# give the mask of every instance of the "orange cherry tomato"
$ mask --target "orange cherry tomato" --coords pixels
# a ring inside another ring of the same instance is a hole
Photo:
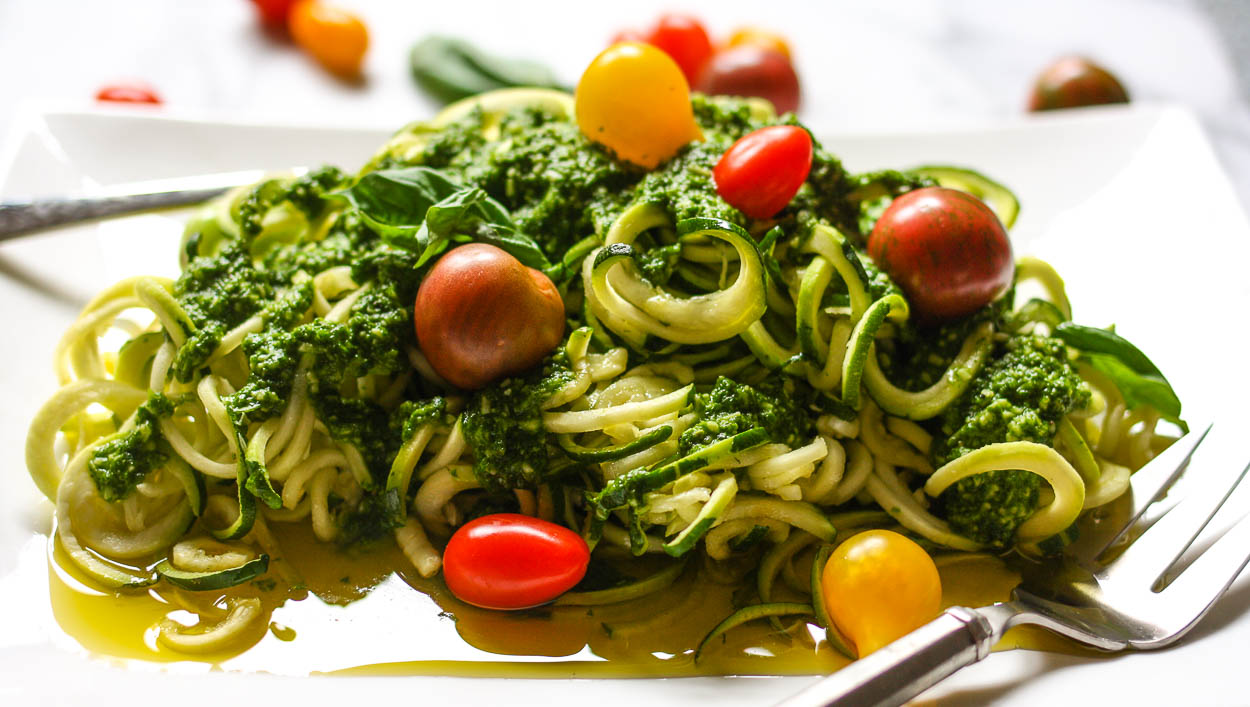
[[[455,248],[440,258],[420,285],[414,307],[414,324],[420,348],[436,372],[452,384],[465,389],[478,389],[503,376],[519,373],[540,363],[564,338],[565,308],[557,288],[543,272],[527,267],[503,250],[490,244],[474,243]]]
[[[722,156],[713,171],[717,191],[725,201],[753,219],[768,219],[775,215],[789,203],[808,176],[813,156],[813,146],[810,134],[802,128],[795,126],[771,126],[751,132],[738,140]]]
[[[941,587],[939,574],[931,558],[919,545],[900,534],[885,530],[871,530],[854,535],[836,548],[822,571],[822,593],[829,616],[840,632],[855,644],[859,657],[863,657],[927,623],[939,614],[941,605]]]
[[[648,44],[624,41],[601,52],[585,70],[576,88],[575,109],[578,125],[587,138],[612,150],[618,158],[650,169],[675,155],[682,146],[701,138],[701,132],[694,120],[687,82],[678,65],[664,52]]]
[[[791,49],[787,41],[779,34],[763,29],[752,27],[743,27],[734,31],[726,42],[724,47],[729,48],[743,46],[757,46],[773,50],[784,56],[788,61],[793,59]]]
[[[589,548],[580,535],[560,525],[521,514],[501,513],[480,517],[460,527],[449,541],[443,556],[443,573],[448,589],[460,600],[482,608],[508,610],[529,608],[549,602],[576,585],[586,573],[590,556]]]
[[[107,85],[99,89],[96,95],[96,100],[107,102],[161,104],[162,100],[153,88],[145,84],[137,82],[127,82]]]
[[[288,20],[289,30],[295,43],[307,52],[321,65],[335,75],[346,78],[354,77],[359,74],[369,42],[368,30],[356,15],[316,0],[300,0],[291,8]]]

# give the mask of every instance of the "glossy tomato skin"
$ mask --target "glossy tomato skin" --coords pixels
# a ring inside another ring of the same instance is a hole
[[[296,0],[252,0],[263,25],[270,29],[279,30],[285,29],[289,14]]]
[[[341,78],[354,78],[359,75],[369,42],[368,29],[356,15],[318,0],[297,0],[289,12],[288,26],[292,39],[324,68]]]
[[[701,70],[713,54],[713,48],[707,32],[703,25],[696,19],[687,15],[677,14],[664,14],[644,37],[644,41],[661,49],[671,57],[682,71],[688,82],[693,83],[698,77]]]
[[[419,347],[437,373],[452,384],[465,389],[478,389],[501,377],[521,372],[536,365],[562,341],[565,325],[564,306],[558,290],[547,276],[520,263],[516,258],[491,244],[473,243],[455,248],[441,257],[422,282],[415,301],[414,320]]]
[[[903,290],[914,313],[921,323],[935,323],[968,315],[1002,295],[1011,285],[1014,273],[1014,260],[1011,244],[1005,229],[992,210],[979,199],[965,192],[938,187],[928,187],[907,193],[895,199],[880,217],[868,239],[868,254]]]
[[[742,46],[759,46],[771,49],[783,55],[788,60],[793,61],[792,51],[786,39],[777,33],[756,27],[741,27],[733,32],[725,43],[726,48]]]
[[[920,546],[903,535],[887,530],[870,530],[852,536],[837,547],[822,570],[822,593],[829,616],[840,632],[855,644],[859,657],[869,654],[936,618],[941,608],[941,580],[934,562]]]
[[[1060,59],[1043,71],[1036,81],[1029,105],[1029,111],[1040,111],[1129,102],[1128,94],[1122,84],[1106,69],[1086,58],[1077,56],[1068,56]]]
[[[768,99],[779,114],[796,111],[800,104],[800,83],[796,72],[788,58],[774,49],[752,44],[745,44],[716,52],[704,68],[696,85],[698,90],[711,95],[753,96]]]
[[[727,202],[750,217],[759,220],[771,218],[787,205],[809,175],[813,154],[813,146],[810,134],[798,126],[771,126],[753,131],[736,141],[723,155],[714,169],[713,174],[718,193]]]
[[[96,95],[96,100],[106,102],[137,103],[160,105],[162,100],[153,88],[144,84],[135,82],[136,83],[125,83],[111,84],[100,88]]]
[[[443,567],[445,582],[452,593],[466,603],[489,609],[513,610],[529,608],[549,602],[577,584],[585,574],[590,556],[589,548],[580,535],[562,526],[521,514],[504,513],[484,516],[465,524],[454,533],[444,552]]]
[[[701,137],[701,132],[694,120],[687,81],[676,63],[660,49],[645,43],[624,42],[611,46],[599,54],[584,71],[575,91],[575,113],[580,130],[590,140],[611,149],[618,158],[649,169],[674,156],[683,146]]]

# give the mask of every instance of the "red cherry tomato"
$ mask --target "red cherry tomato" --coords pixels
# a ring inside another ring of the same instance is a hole
[[[697,90],[713,95],[752,96],[770,100],[779,113],[796,111],[800,103],[800,89],[799,80],[791,62],[781,53],[773,49],[752,44],[733,47],[715,53],[701,73],[696,85]]]
[[[665,14],[659,19],[656,24],[644,37],[644,41],[663,50],[678,64],[689,83],[693,84],[705,64],[713,54],[712,44],[704,27],[697,19],[686,15],[676,14]]]
[[[1030,100],[1029,111],[1038,111],[1129,102],[1127,92],[1117,79],[1104,68],[1085,58],[1077,56],[1068,56],[1060,59],[1046,69],[1037,80]]]
[[[416,298],[414,320],[419,346],[437,373],[456,386],[467,389],[477,389],[501,377],[523,371],[536,365],[562,341],[565,323],[563,302],[556,287],[545,274],[525,266],[508,253],[492,245],[473,243],[456,248],[441,257],[422,282]]]
[[[263,25],[272,29],[285,29],[290,11],[296,0],[252,0],[257,10],[260,19]]]
[[[907,193],[895,199],[878,220],[868,240],[868,254],[902,289],[920,320],[929,322],[953,319],[970,314],[1003,294],[1012,285],[1014,262],[1011,244],[1005,229],[995,214],[984,202],[965,192],[939,187],[928,187]]]
[[[549,602],[577,584],[585,574],[590,556],[589,548],[580,535],[562,526],[525,515],[505,513],[484,516],[467,523],[457,530],[448,543],[443,556],[443,569],[445,581],[450,591],[461,600],[483,608],[508,610],[529,608]]]
[[[162,100],[152,87],[139,83],[119,83],[107,85],[99,89],[96,95],[97,101],[132,103],[161,104]]]
[[[808,176],[813,156],[813,147],[810,133],[797,126],[771,126],[754,131],[737,140],[723,155],[714,169],[713,174],[718,193],[728,203],[754,219],[767,219],[773,216],[788,204]]]

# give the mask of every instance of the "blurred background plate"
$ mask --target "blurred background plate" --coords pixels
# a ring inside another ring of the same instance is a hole
[[[1046,258],[1066,277],[1077,322],[1116,328],[1148,353],[1173,382],[1191,418],[1228,418],[1246,397],[1244,313],[1250,303],[1250,227],[1195,118],[1181,107],[1104,108],[928,133],[828,135],[823,143],[853,171],[942,163],[976,167],[1013,188],[1023,205],[1013,236],[1017,252]],[[160,693],[182,705],[243,698],[252,705],[315,693],[317,702],[420,697],[424,704],[674,704],[707,699],[722,705],[770,704],[807,684],[812,678],[543,681],[448,678],[325,678],[309,684],[282,677],[230,673],[209,675],[200,663],[132,664],[120,670],[105,656],[91,656],[58,626],[47,602],[46,538],[51,510],[24,474],[24,438],[29,419],[56,387],[50,359],[57,340],[92,294],[128,274],[176,274],[177,244],[187,210],[146,214],[55,231],[0,245],[0,302],[9,327],[0,386],[7,403],[0,412],[0,613],[0,701],[117,704]],[[244,170],[278,170],[327,162],[355,168],[383,142],[388,131],[214,122],[111,112],[29,112],[19,117],[0,157],[0,198],[57,194],[93,194],[120,183]],[[946,704],[1035,704],[1044,699],[1145,704],[1237,703],[1245,688],[1241,661],[1250,627],[1250,581],[1244,576],[1184,644],[1169,651],[1092,660],[1021,651],[994,655],[926,695]],[[369,635],[354,638],[367,647]]]

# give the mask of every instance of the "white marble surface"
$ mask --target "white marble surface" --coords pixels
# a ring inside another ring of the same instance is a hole
[[[337,81],[292,47],[263,35],[247,0],[0,0],[1,136],[24,105],[88,106],[98,86],[127,76],[147,80],[166,98],[165,113],[391,127],[430,114],[436,107],[413,86],[406,64],[407,47],[428,31],[459,34],[499,52],[547,61],[569,85],[616,28],[645,25],[664,9],[687,10],[703,18],[715,35],[746,23],[774,28],[791,38],[805,90],[802,117],[820,133],[937,127],[1020,115],[1034,75],[1053,58],[1068,51],[1088,54],[1115,70],[1137,101],[1184,103],[1198,112],[1245,204],[1250,197],[1250,111],[1244,93],[1250,77],[1237,75],[1234,56],[1248,56],[1246,47],[1225,44],[1225,37],[1245,40],[1250,13],[1244,0],[1017,0],[931,0],[720,2],[638,0],[629,3],[456,1],[439,3],[392,0],[335,0],[364,16],[373,37],[363,82],[354,86]]]

